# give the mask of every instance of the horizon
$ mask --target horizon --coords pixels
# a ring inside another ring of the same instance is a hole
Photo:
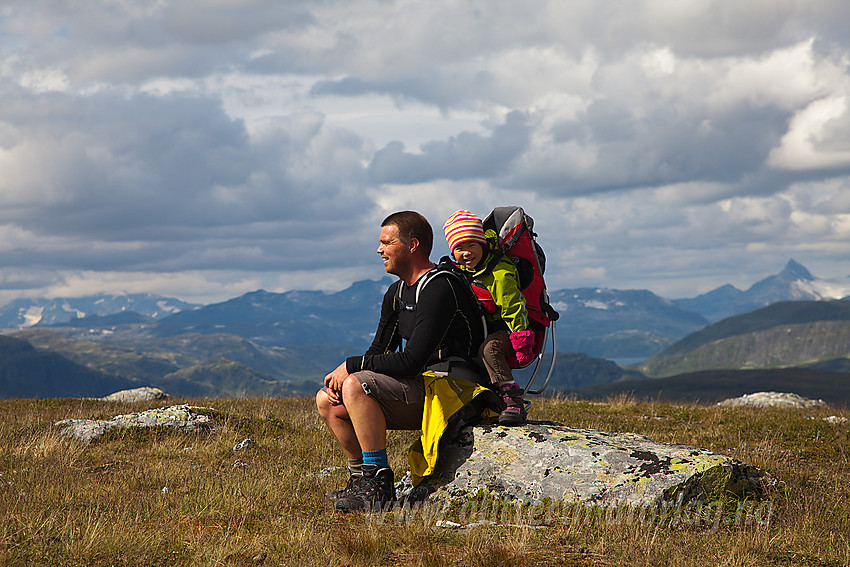
[[[291,292],[321,292],[327,294],[332,294],[345,291],[357,284],[366,282],[377,283],[389,279],[394,281],[395,277],[385,273],[379,279],[364,279],[351,282],[343,288],[330,290],[314,289],[292,289],[277,291],[269,290],[262,288],[248,290],[228,297],[218,298],[205,302],[191,301],[175,295],[164,296],[152,292],[112,293],[98,293],[74,296],[38,297],[23,296],[15,298],[0,305],[2,309],[18,300],[42,300],[53,301],[63,299],[79,299],[104,296],[117,297],[141,295],[146,295],[164,299],[171,299],[201,307],[226,302],[252,293],[261,292],[279,294]],[[706,291],[690,296],[672,297],[664,296],[650,289],[640,288],[617,288],[602,286],[585,286],[554,288],[547,285],[547,289],[550,294],[565,290],[590,289],[595,289],[615,291],[648,291],[663,299],[676,301],[692,299],[726,286],[731,286],[740,291],[746,291],[756,284],[764,280],[781,274],[793,262],[811,272],[805,264],[792,258],[785,263],[782,269],[754,280],[744,287],[740,287],[730,283],[725,283]],[[836,285],[842,295],[833,297],[833,299],[840,299],[850,296],[850,276],[845,276],[846,281],[843,286],[838,280],[827,278],[822,278],[813,273],[815,281],[828,285]]]

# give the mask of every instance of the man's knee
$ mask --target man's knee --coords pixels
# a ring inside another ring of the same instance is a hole
[[[348,400],[352,400],[367,395],[363,385],[359,379],[352,374],[347,377],[343,384],[342,388],[343,398]]]
[[[331,407],[331,406],[326,390],[323,388],[317,392],[316,397],[316,403],[317,409],[320,415],[323,416],[327,415]]]

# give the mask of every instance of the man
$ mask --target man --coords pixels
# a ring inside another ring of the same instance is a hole
[[[363,355],[350,357],[325,377],[325,387],[316,394],[318,412],[330,429],[348,460],[350,475],[347,487],[335,493],[336,508],[343,511],[374,509],[394,500],[394,475],[388,464],[386,449],[386,429],[420,429],[425,395],[422,372],[428,370],[448,372],[462,377],[477,378],[480,370],[474,362],[483,336],[479,313],[462,281],[452,276],[424,277],[436,266],[429,260],[434,234],[427,220],[413,210],[393,213],[382,222],[377,252],[383,260],[385,271],[398,277],[384,295],[378,327],[372,344]]]

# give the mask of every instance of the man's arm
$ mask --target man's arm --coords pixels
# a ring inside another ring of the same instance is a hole
[[[381,314],[376,332],[371,346],[367,349],[366,354],[381,354],[395,349],[400,341],[397,337],[397,316],[394,299],[398,292],[399,281],[388,288],[383,297],[381,308]],[[348,371],[346,360],[324,378],[325,387],[328,398],[332,405],[339,405],[342,401],[341,393],[343,383],[348,376],[356,370]]]

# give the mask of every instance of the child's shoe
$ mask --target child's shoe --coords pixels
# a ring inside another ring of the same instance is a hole
[[[498,421],[500,425],[512,426],[521,424],[525,422],[527,416],[523,397],[524,391],[514,382],[503,384],[499,387],[499,393],[507,408],[500,413]]]

